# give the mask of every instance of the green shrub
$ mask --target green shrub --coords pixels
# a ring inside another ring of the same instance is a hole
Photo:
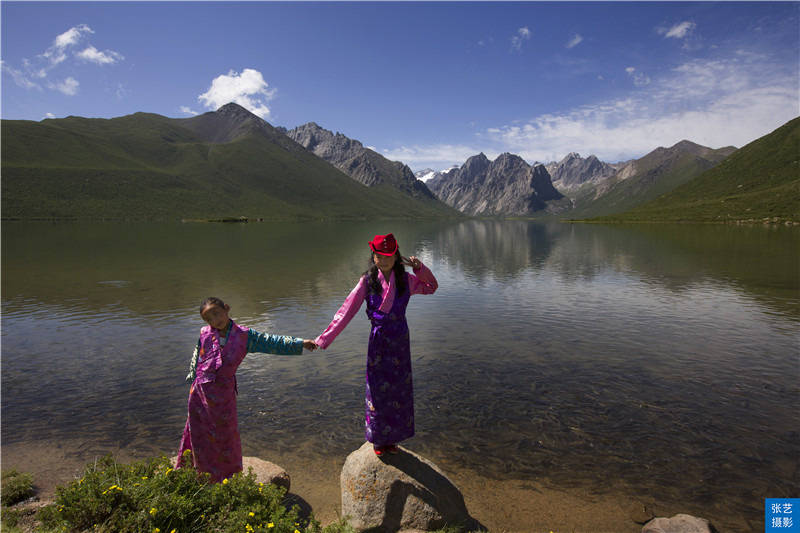
[[[1,503],[5,506],[12,505],[33,496],[34,492],[31,474],[25,473],[20,473],[15,470],[2,472],[2,495],[0,498]]]
[[[116,463],[110,455],[88,466],[82,478],[57,489],[55,502],[40,511],[38,517],[45,528],[64,531],[188,533],[193,532],[246,532],[263,531],[273,533],[320,532],[319,523],[314,520],[301,520],[297,505],[288,511],[282,504],[286,490],[273,485],[258,483],[252,471],[235,475],[222,483],[211,483],[208,474],[199,473],[189,466],[174,471],[169,459],[165,457],[126,465]],[[185,464],[191,464],[191,458],[187,457]]]

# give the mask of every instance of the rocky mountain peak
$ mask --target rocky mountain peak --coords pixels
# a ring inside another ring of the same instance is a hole
[[[410,168],[399,162],[390,161],[372,150],[365,148],[361,142],[338,132],[335,134],[313,122],[309,122],[286,132],[286,136],[333,165],[352,178],[367,186],[386,184],[418,199],[435,200],[435,196],[422,181],[419,181]]]
[[[571,204],[553,186],[547,169],[542,165],[531,166],[520,156],[508,153],[501,154],[491,163],[483,152],[469,158],[461,167],[439,174],[428,182],[428,186],[441,200],[462,212],[472,215],[529,215],[539,211],[556,212],[567,208]]]
[[[245,108],[233,102],[230,102],[217,109],[216,113],[221,116],[228,117],[234,117],[246,119],[249,118],[253,118],[260,119],[257,116]]]
[[[287,150],[295,151],[301,148],[289,140],[267,122],[238,104],[232,102],[222,106],[216,111],[209,112],[193,117],[179,120],[181,124],[193,132],[204,141],[214,143],[227,143],[249,135],[255,135],[265,137]]]
[[[490,162],[483,152],[482,152],[477,155],[468,158],[461,169],[470,174],[474,174],[482,172],[489,166]]]

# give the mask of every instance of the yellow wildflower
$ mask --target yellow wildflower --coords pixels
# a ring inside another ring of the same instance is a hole
[[[227,484],[230,481],[227,478],[222,481],[223,485]]]
[[[250,513],[249,511],[249,516],[252,517],[256,516],[255,515],[255,513],[251,511]]]
[[[149,479],[148,478],[148,476],[144,476],[140,479],[145,480]]]
[[[175,529],[172,529],[170,533],[177,533],[177,529],[173,528]]]
[[[149,514],[151,515],[155,515],[157,513],[157,509],[153,507],[153,508],[150,509]]]
[[[300,533],[296,528],[293,533]]]
[[[268,529],[269,528],[273,528],[274,527],[274,523],[271,522],[267,524]]]

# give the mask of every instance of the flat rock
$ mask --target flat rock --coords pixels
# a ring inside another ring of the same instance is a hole
[[[243,470],[246,474],[251,467],[256,477],[257,481],[267,484],[273,484],[285,488],[287,492],[290,490],[291,479],[287,471],[281,467],[271,462],[255,457],[249,457],[245,456],[243,459]]]
[[[473,530],[483,528],[468,513],[462,494],[438,467],[428,460],[402,447],[398,454],[387,454],[380,458],[375,455],[371,443],[367,442],[348,456],[341,472],[342,516],[348,517],[349,523],[358,530],[367,529],[384,532],[411,531],[427,531],[442,528],[449,525],[465,525]]]
[[[642,529],[642,533],[711,533],[714,531],[711,527],[709,521],[704,519],[685,514],[678,514],[670,518],[659,517],[654,519],[646,524]]]

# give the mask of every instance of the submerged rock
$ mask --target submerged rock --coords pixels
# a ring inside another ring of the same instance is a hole
[[[398,454],[386,454],[380,459],[374,454],[372,444],[368,442],[348,456],[341,473],[342,516],[349,516],[350,524],[358,530],[371,529],[388,533],[403,530],[430,530],[442,528],[448,525],[466,525],[470,530],[483,529],[468,513],[462,494],[437,466],[426,459],[401,447]]]
[[[646,524],[642,529],[642,533],[712,533],[715,531],[707,520],[686,514],[678,514],[670,518],[656,518]]]

